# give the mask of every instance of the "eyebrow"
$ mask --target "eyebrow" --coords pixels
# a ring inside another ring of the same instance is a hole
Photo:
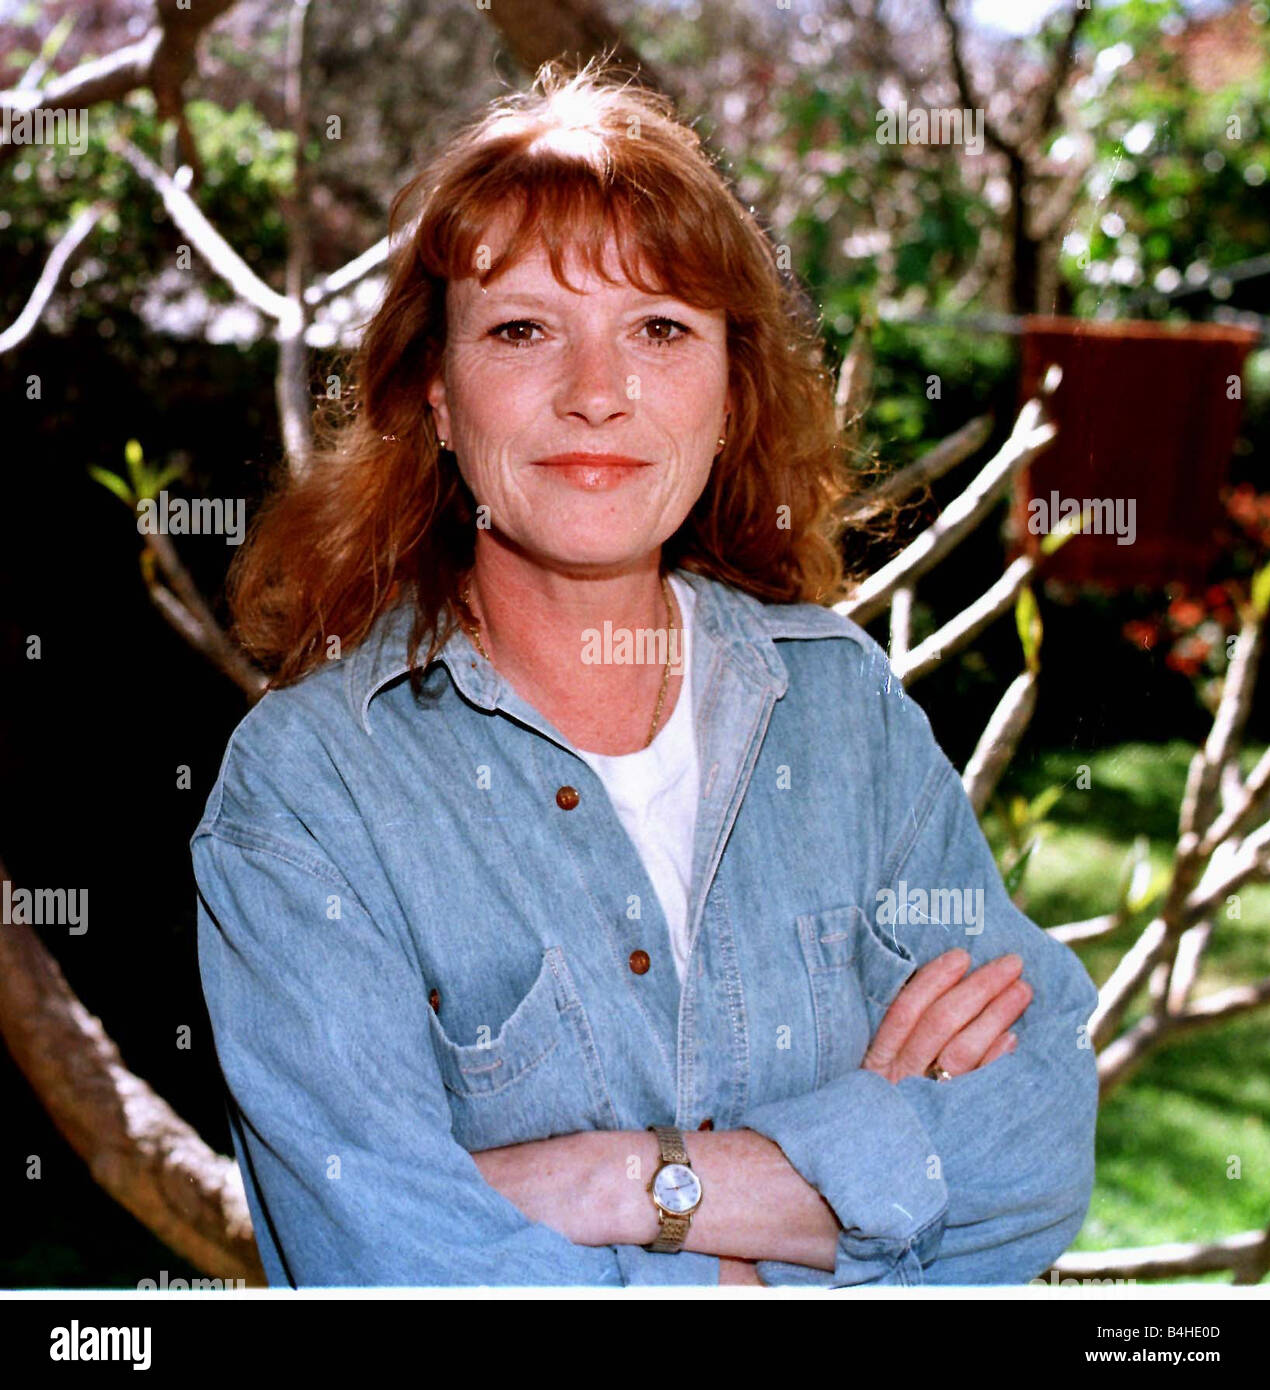
[[[514,291],[504,292],[492,286],[487,294],[478,296],[469,301],[473,308],[483,307],[496,303],[501,306],[510,306],[521,305],[532,308],[548,307],[553,301],[543,296],[529,292]],[[651,293],[641,291],[632,287],[630,293],[634,298],[648,301],[663,300],[672,300],[678,303],[684,302],[671,292]]]

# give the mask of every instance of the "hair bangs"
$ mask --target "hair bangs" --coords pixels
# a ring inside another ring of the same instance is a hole
[[[668,294],[704,310],[728,307],[720,288],[718,248],[708,245],[701,226],[711,220],[695,213],[695,199],[671,166],[641,169],[621,155],[622,136],[592,159],[540,142],[510,154],[464,191],[460,204],[450,216],[438,220],[431,256],[424,257],[446,281],[475,275],[483,288],[540,246],[545,250],[555,279],[568,290],[582,291],[569,277],[569,267],[586,269],[609,284],[621,283],[613,271],[608,244],[613,240],[621,277],[646,294]],[[511,225],[511,234],[497,256],[490,255],[489,238],[499,224]],[[654,175],[660,192],[651,195],[641,173]]]

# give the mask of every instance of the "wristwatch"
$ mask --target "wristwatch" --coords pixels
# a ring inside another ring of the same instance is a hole
[[[688,1235],[692,1217],[701,1204],[703,1193],[701,1180],[691,1167],[681,1130],[674,1126],[650,1125],[649,1129],[657,1136],[661,1162],[648,1186],[659,1220],[659,1234],[653,1243],[644,1247],[652,1253],[673,1253],[680,1251]]]

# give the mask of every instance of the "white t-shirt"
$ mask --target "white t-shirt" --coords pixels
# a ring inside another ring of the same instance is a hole
[[[670,580],[683,618],[682,644],[684,677],[674,709],[647,748],[620,755],[607,755],[575,749],[603,781],[618,816],[638,850],[668,922],[674,963],[681,983],[685,976],[689,945],[687,917],[699,786],[699,772],[692,699],[691,627],[695,595],[688,585],[671,575]]]

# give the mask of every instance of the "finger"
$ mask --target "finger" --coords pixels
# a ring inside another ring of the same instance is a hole
[[[996,997],[939,1052],[938,1063],[952,1074],[959,1075],[973,1070],[980,1065],[989,1047],[1016,1022],[1031,1002],[1033,990],[1027,982],[1020,979]]]
[[[970,953],[960,948],[939,955],[919,968],[906,983],[888,1008],[867,1053],[866,1062],[869,1066],[889,1067],[908,1039],[914,1027],[928,1008],[961,978],[971,961]]]
[[[1017,1043],[1017,1034],[1010,1032],[1002,1035],[997,1039],[984,1055],[979,1064],[977,1069],[981,1069],[999,1057],[1015,1050]]]
[[[1022,959],[1016,955],[1007,955],[980,967],[933,1002],[914,1026],[896,1058],[905,1070],[923,1072],[962,1029],[982,1012],[995,997],[1013,984],[1022,970]]]

